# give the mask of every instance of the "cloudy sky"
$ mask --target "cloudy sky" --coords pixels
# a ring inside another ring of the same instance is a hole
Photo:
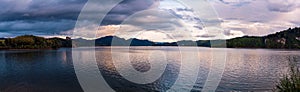
[[[0,0],[0,37],[12,37],[20,35],[30,34],[48,37],[57,36],[69,36],[74,37],[74,29],[76,27],[76,32],[82,35],[83,38],[89,38],[91,39],[111,35],[116,35],[127,39],[131,38],[148,39],[154,41],[166,42],[180,40],[195,40],[207,39],[232,38],[246,35],[257,36],[261,36],[291,28],[300,26],[300,20],[298,16],[300,15],[300,0],[208,0],[203,4],[204,0],[190,0],[190,3],[184,1],[188,0],[124,0],[117,5],[110,5],[111,0],[102,0],[102,2],[94,3],[95,8],[82,12],[83,7],[89,0]],[[78,20],[79,13],[87,13],[92,16],[107,10],[110,12],[103,14],[105,18],[96,25],[91,25],[93,28],[85,26],[77,27],[76,23],[85,21]],[[202,1],[199,3],[191,3],[191,2]],[[106,7],[113,6],[112,9]],[[92,37],[88,35],[93,35]]]

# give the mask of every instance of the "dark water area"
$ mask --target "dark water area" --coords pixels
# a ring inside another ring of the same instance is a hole
[[[73,68],[71,54],[72,56],[71,49],[62,49],[58,50],[37,50],[31,51],[33,50],[17,51],[1,51],[1,59],[0,63],[1,67],[0,72],[0,86],[1,92],[82,92],[81,88],[77,81],[76,75]]]
[[[183,88],[187,85],[191,85],[193,87],[192,91],[200,91],[203,89],[209,73],[212,68],[212,61],[215,57],[211,52],[219,52],[226,53],[225,68],[223,71],[223,75],[218,86],[217,91],[271,91],[280,77],[287,72],[289,62],[289,58],[294,57],[299,61],[300,55],[299,51],[277,50],[251,49],[222,49],[200,48],[196,51],[192,50],[196,47],[188,47],[180,50],[175,47],[133,47],[128,50],[128,48],[116,47],[98,47],[94,48],[75,48],[77,49],[64,48],[57,50],[14,50],[0,51],[0,92],[83,92],[84,84],[77,79],[75,68],[80,71],[84,71],[88,74],[92,74],[96,72],[87,71],[91,68],[87,65],[91,62],[87,60],[82,63],[85,63],[74,68],[74,61],[72,57],[72,52],[80,52],[81,57],[85,60],[85,57],[95,55],[95,60],[99,70],[108,85],[117,92],[132,92],[167,91],[175,84],[180,72],[181,62],[182,58],[181,57],[184,53],[195,52],[199,54],[199,61],[192,61],[196,63],[188,63],[187,65],[194,65],[199,66],[199,70],[189,70],[188,67],[186,71],[198,71],[197,80],[191,84],[181,83],[178,84],[183,86],[182,90],[189,91],[189,88]],[[124,77],[119,70],[128,71],[132,68],[142,73],[145,73],[151,70],[154,66],[162,64],[164,60],[166,64],[165,69],[161,70],[162,74],[159,78],[148,76],[144,78],[146,80],[155,79],[152,83],[139,84],[131,81]],[[189,72],[182,73],[183,80],[189,81],[192,74]],[[118,68],[116,68],[116,65],[113,60],[120,60]],[[116,53],[112,55],[112,48],[115,48]],[[122,56],[129,54],[129,60]],[[129,62],[131,67],[125,66]],[[156,54],[160,52],[164,54]],[[113,56],[118,56],[117,58]]]

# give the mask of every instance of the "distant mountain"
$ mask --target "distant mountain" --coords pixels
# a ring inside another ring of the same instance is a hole
[[[100,38],[93,40],[87,40],[80,38],[78,39],[74,39],[73,42],[76,46],[93,46],[93,44],[96,46],[153,46],[154,44],[154,42],[147,40],[141,40],[134,38],[133,38],[126,40],[126,39],[115,36],[108,36]]]
[[[68,37],[66,39],[58,38],[47,38],[39,37],[31,35],[23,35],[25,36],[20,36],[13,38],[0,38],[0,49],[37,49],[54,48],[67,47],[98,46],[194,46],[211,47],[211,42],[213,41],[207,40],[202,40],[196,41],[186,40],[174,42],[154,42],[147,40],[142,40],[134,38],[128,39],[121,38],[116,36],[109,36],[103,37],[93,40],[88,40],[81,38],[76,39],[72,39]],[[265,48],[288,49],[300,49],[300,28],[297,27],[292,29],[291,28],[286,30],[265,36],[257,37],[259,36],[247,36],[230,39],[226,40],[226,44],[228,48]],[[214,47],[224,47],[225,41],[223,40],[213,40],[214,42]]]
[[[125,41],[125,39],[114,36],[107,36],[105,37],[99,38],[95,40],[95,45],[98,46],[113,46],[111,45],[116,46],[122,46],[126,45],[127,41],[126,39]]]
[[[155,43],[151,41],[147,40],[142,40],[134,38],[127,40],[127,44],[131,43],[129,44],[132,46],[153,46]]]

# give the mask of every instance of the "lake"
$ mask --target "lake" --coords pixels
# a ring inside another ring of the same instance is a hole
[[[0,92],[82,92],[83,90],[96,89],[101,85],[107,85],[115,91],[133,91],[137,92],[150,91],[166,91],[176,87],[180,90],[189,91],[191,86],[191,91],[201,91],[209,81],[213,81],[217,82],[216,91],[271,91],[278,80],[288,71],[289,59],[295,57],[299,62],[300,55],[299,51],[287,50],[255,49],[239,49],[217,48],[189,47],[129,47],[103,47],[87,48],[77,48],[73,49],[67,48],[63,48],[56,50],[12,50],[0,51]],[[220,80],[209,80],[212,76],[208,77],[213,71],[217,71],[218,75],[222,75]],[[100,75],[107,83],[96,83],[102,78],[93,76]],[[96,67],[98,71],[92,70]],[[94,84],[101,84],[99,85],[92,85]],[[219,60],[217,63],[215,60]]]

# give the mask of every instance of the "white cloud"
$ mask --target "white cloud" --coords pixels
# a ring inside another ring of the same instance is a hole
[[[226,0],[221,0],[219,1],[224,1],[223,3],[215,1],[211,3],[214,6],[218,13],[221,19],[223,19],[222,27],[226,30],[233,30],[237,32],[243,33],[244,35],[261,36],[273,33],[287,29],[292,27],[296,27],[300,25],[300,21],[298,17],[300,13],[299,6],[299,0],[249,0],[248,4],[241,5],[237,7],[238,6],[230,5],[224,3]],[[236,0],[240,2],[242,1],[240,0]],[[231,2],[232,3],[236,1]]]
[[[83,26],[82,28],[76,29],[77,33],[82,37],[90,38],[97,38],[110,35],[118,36],[126,39],[133,38],[146,39],[154,41],[165,42],[184,40],[200,40],[217,39],[221,39],[223,34],[225,34],[224,30],[220,29],[215,29],[214,26],[222,22],[216,18],[215,19],[210,17],[209,15],[209,19],[205,19],[205,17],[200,18],[194,13],[193,9],[191,9],[182,5],[178,2],[174,2],[170,0],[166,0],[161,2],[159,8],[151,8],[151,9],[138,12],[125,19],[122,24],[111,26],[113,25],[99,26],[95,25]],[[239,33],[234,31],[230,31],[228,36],[233,36],[240,35]],[[203,23],[206,24],[204,29]],[[214,12],[209,12],[212,13]]]
[[[278,23],[274,22],[270,23],[251,22],[249,22],[238,20],[229,20],[222,23],[222,27],[227,30],[239,31],[245,35],[256,36],[262,36],[282,30],[287,29],[287,27],[293,27],[294,25],[290,23]],[[237,36],[241,36],[243,35],[239,35]]]

